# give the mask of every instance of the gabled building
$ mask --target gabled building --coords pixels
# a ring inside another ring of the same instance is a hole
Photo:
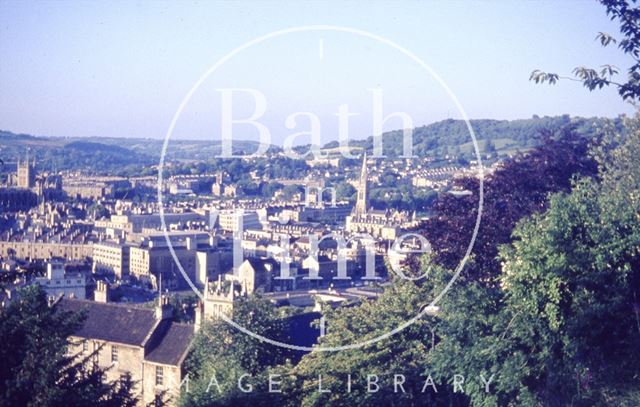
[[[226,274],[227,281],[234,281],[242,286],[245,291],[249,294],[256,292],[261,292],[263,293],[272,291],[272,287],[273,279],[279,275],[280,271],[280,264],[275,260],[268,258],[261,258],[249,257],[243,262],[235,273]]]
[[[185,374],[183,365],[194,337],[194,325],[173,322],[171,309],[164,297],[155,309],[129,305],[78,300],[65,298],[60,301],[60,308],[65,311],[86,312],[86,318],[81,326],[70,339],[72,344],[69,349],[70,354],[85,357],[95,352],[93,363],[106,370],[106,380],[111,381],[117,380],[128,373],[135,383],[134,390],[139,396],[140,405],[146,405],[161,400],[174,404],[178,397],[178,392]]]

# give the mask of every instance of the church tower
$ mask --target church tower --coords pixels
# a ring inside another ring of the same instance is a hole
[[[368,187],[367,157],[366,152],[364,154],[360,176],[359,184],[357,194],[357,200],[355,208],[355,214],[365,214],[368,210],[369,206]]]
[[[17,187],[21,188],[30,189],[35,186],[35,159],[31,162],[29,162],[29,154],[27,149],[27,155],[25,163],[20,160],[18,161],[17,176]]]

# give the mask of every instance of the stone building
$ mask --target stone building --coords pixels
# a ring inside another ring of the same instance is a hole
[[[186,286],[180,270],[168,246],[163,244],[156,244],[153,240],[150,243],[136,247],[131,247],[130,252],[130,275],[138,279],[143,282],[148,283],[156,290],[158,286],[158,280],[162,274],[163,283],[166,288],[172,289]],[[185,244],[175,243],[173,246],[173,251],[181,267],[192,281],[195,279],[196,253],[195,248]]]
[[[34,283],[42,286],[49,298],[56,298],[63,294],[66,298],[86,299],[88,281],[86,274],[79,272],[66,272],[64,260],[62,259],[53,258],[46,262],[46,276],[35,278]]]
[[[226,275],[227,280],[232,280],[241,285],[248,295],[257,292],[263,293],[272,291],[272,287],[273,279],[279,275],[280,269],[279,263],[272,259],[266,258],[261,258],[249,257],[243,262],[235,273],[230,273]]]
[[[354,211],[355,214],[363,214],[367,212],[369,208],[369,202],[368,179],[367,160],[366,151],[364,154],[361,170],[358,190],[357,191],[357,199]]]
[[[208,279],[205,284],[204,295],[204,300],[200,305],[196,313],[196,326],[200,326],[203,320],[216,319],[223,315],[230,317],[232,316],[234,302],[238,294],[235,282],[222,281],[221,275],[219,275],[216,283],[211,283]]]
[[[17,188],[32,189],[35,185],[36,172],[35,169],[35,159],[30,162],[27,155],[27,159],[24,161],[19,160],[17,166]]]
[[[170,231],[167,235],[171,243],[171,249],[167,242],[167,238],[163,232],[156,232],[145,235],[145,240],[138,246],[130,247],[129,266],[130,275],[150,284],[157,289],[158,277],[162,274],[163,286],[170,289],[179,288],[184,288],[188,286],[173,256],[174,253],[180,265],[191,281],[200,281],[205,272],[215,274],[219,266],[219,262],[213,253],[216,249],[211,245],[215,243],[208,233],[195,231]],[[199,251],[208,252],[208,255],[198,255]],[[196,278],[198,271],[200,278]]]
[[[80,260],[92,256],[93,250],[93,244],[63,243],[31,242],[26,242],[0,241],[0,256],[6,257],[10,257],[10,254],[18,258],[41,259],[48,259],[54,257],[60,257],[68,259]]]
[[[212,185],[211,191],[214,196],[223,197],[221,196],[234,198],[237,194],[237,190],[235,185],[229,184],[223,184],[223,173],[221,172],[216,176],[215,181]]]
[[[130,250],[130,246],[126,244],[122,244],[114,242],[103,242],[94,244],[93,249],[93,271],[96,273],[103,273],[115,275],[117,278],[121,279],[129,275]]]
[[[26,211],[37,205],[38,199],[37,195],[32,190],[17,188],[0,188],[0,211],[5,212],[22,211]]]
[[[262,229],[262,225],[258,213],[255,211],[239,209],[222,210],[218,215],[217,221],[220,228],[225,231],[236,232],[240,230],[249,230],[254,229],[258,230]]]
[[[196,250],[195,265],[195,279],[194,283],[199,286],[203,286],[209,278],[215,277],[221,273],[220,251],[217,248],[210,247]]]
[[[357,202],[351,215],[346,217],[345,225],[347,232],[354,234],[365,234],[378,239],[387,240],[395,240],[398,236],[403,226],[410,220],[408,214],[393,210],[373,210],[369,205],[367,158],[365,153],[362,164],[357,195]]]
[[[86,311],[86,318],[82,325],[70,339],[69,353],[80,358],[93,355],[92,362],[106,370],[105,377],[107,381],[116,381],[128,372],[135,383],[134,391],[139,397],[141,406],[161,400],[172,406],[179,396],[180,386],[185,375],[184,362],[194,337],[194,324],[173,323],[171,309],[166,298],[162,298],[161,303],[154,309],[128,305],[77,300],[64,298],[60,302],[60,306],[63,310],[75,312]]]

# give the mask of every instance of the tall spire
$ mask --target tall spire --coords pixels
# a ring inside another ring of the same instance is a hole
[[[355,213],[360,214],[367,213],[369,204],[368,199],[368,182],[367,159],[366,150],[363,157],[362,167],[361,170],[358,190],[357,195],[357,200],[355,208]]]

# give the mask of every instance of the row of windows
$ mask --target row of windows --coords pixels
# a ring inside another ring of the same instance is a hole
[[[56,285],[60,285],[61,283],[61,281],[60,280],[56,280],[51,282]],[[81,284],[83,282],[79,279],[75,281],[77,284]],[[67,279],[66,282],[66,284],[71,284],[71,280]]]
[[[114,363],[118,362],[118,347],[112,344],[111,349],[111,362]],[[89,351],[89,345],[88,340],[83,340],[82,345],[82,349],[83,353],[88,353]],[[99,352],[97,352],[94,359],[95,363],[98,363],[99,359]]]
[[[156,366],[155,373],[155,386],[164,386],[164,368],[161,366]],[[111,349],[111,363],[118,363],[118,347],[112,344]],[[83,340],[82,345],[83,353],[89,353],[89,345],[88,340]],[[94,362],[96,365],[99,364],[99,353],[96,353],[94,357]]]

